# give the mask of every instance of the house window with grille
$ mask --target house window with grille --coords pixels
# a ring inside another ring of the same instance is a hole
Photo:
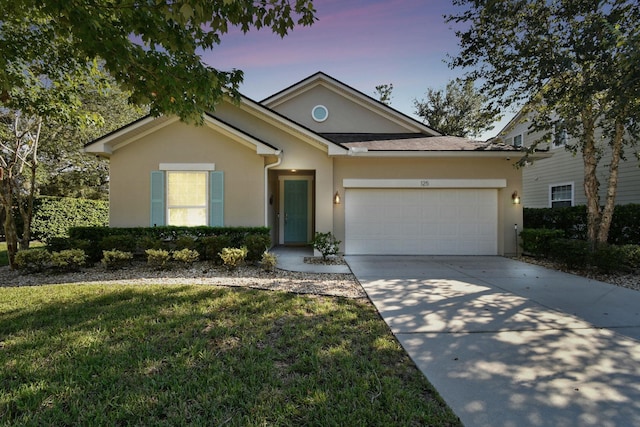
[[[516,147],[522,147],[523,145],[523,135],[521,134],[517,135],[516,134],[513,138],[513,146]]]
[[[573,206],[573,183],[569,184],[555,185],[550,186],[550,205],[552,208],[561,207],[568,207]]]

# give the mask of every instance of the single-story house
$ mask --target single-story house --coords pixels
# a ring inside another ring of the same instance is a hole
[[[342,242],[341,249],[346,254],[508,255],[516,253],[515,227],[522,228],[522,206],[517,203],[522,192],[522,171],[514,166],[522,152],[510,145],[481,142],[446,136],[329,76],[319,72],[259,102],[242,96],[241,103],[223,102],[204,117],[204,126],[187,125],[174,116],[145,117],[85,145],[86,152],[110,158],[110,226],[118,227],[174,225],[270,226],[274,245],[307,244],[317,232],[331,231]]]
[[[586,195],[584,189],[584,163],[581,153],[575,155],[565,148],[567,144],[576,145],[577,140],[563,129],[559,129],[548,142],[540,142],[536,149],[549,151],[549,157],[532,162],[523,169],[523,206],[532,208],[565,207],[586,204]],[[518,148],[528,147],[543,137],[543,131],[530,131],[529,113],[520,110],[498,134],[493,141],[508,144]],[[620,161],[616,200],[616,204],[640,203],[640,170],[637,159],[633,155],[629,155]],[[602,184],[599,192],[600,200],[605,202],[611,152],[606,142],[603,155],[597,170],[598,181]]]

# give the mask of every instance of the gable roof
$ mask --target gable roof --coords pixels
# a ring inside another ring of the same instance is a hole
[[[113,151],[161,129],[166,126],[179,121],[178,116],[162,116],[156,117],[148,115],[103,136],[87,143],[84,147],[84,151],[90,153],[102,154],[107,156],[111,155]],[[208,113],[204,114],[204,125],[215,129],[221,133],[242,144],[250,148],[254,148],[259,155],[276,155],[280,152],[278,148],[250,134],[219,119]]]
[[[408,132],[422,133],[431,136],[438,136],[442,135],[438,131],[391,107],[320,71],[260,101],[260,104],[267,106],[271,109],[301,94],[318,86],[322,86],[341,95],[346,97],[360,106],[398,124],[406,128]]]

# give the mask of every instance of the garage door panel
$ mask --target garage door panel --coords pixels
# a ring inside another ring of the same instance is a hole
[[[444,255],[466,254],[473,255],[497,255],[497,190],[493,189],[347,189],[345,196],[345,226],[346,230],[345,245],[347,254],[411,254]]]

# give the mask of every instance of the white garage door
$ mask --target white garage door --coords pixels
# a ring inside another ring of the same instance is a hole
[[[345,195],[345,253],[350,254],[492,255],[497,255],[497,189],[347,189]]]

